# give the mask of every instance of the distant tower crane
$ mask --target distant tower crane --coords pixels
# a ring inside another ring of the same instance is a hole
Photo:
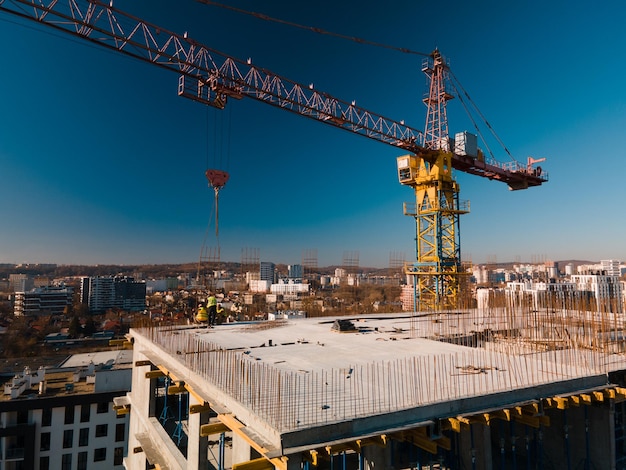
[[[454,308],[457,303],[461,286],[467,275],[461,265],[459,230],[459,215],[468,212],[468,204],[459,202],[459,187],[452,177],[452,169],[504,182],[513,190],[538,186],[547,181],[547,175],[533,165],[541,160],[528,159],[527,165],[513,161],[505,164],[476,155],[455,151],[449,138],[446,105],[452,95],[446,91],[449,68],[437,49],[427,57],[423,69],[430,81],[429,93],[425,100],[427,113],[425,133],[405,125],[403,121],[392,120],[314,89],[312,85],[302,85],[252,65],[251,60],[240,61],[202,45],[185,34],[176,34],[125,13],[100,0],[61,0],[46,2],[39,0],[0,0],[0,10],[51,27],[180,74],[177,94],[223,110],[229,98],[239,99],[248,97],[398,148],[410,153],[397,159],[399,181],[415,190],[415,204],[405,205],[405,213],[416,218],[416,262],[407,266],[406,272],[414,277],[416,304],[425,309]]]

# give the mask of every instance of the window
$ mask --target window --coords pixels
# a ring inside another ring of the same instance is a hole
[[[87,470],[88,452],[84,451],[86,452],[79,452],[77,456],[77,470]]]
[[[42,421],[41,425],[44,426],[49,426],[51,425],[52,417],[52,409],[50,408],[43,408],[42,411]]]
[[[79,431],[79,441],[78,445],[81,447],[88,446],[89,436],[89,428],[81,428]]]
[[[95,433],[96,437],[102,437],[107,436],[108,429],[108,425],[106,424],[101,424],[96,426],[96,430]]]
[[[73,431],[74,430],[70,429],[69,430],[65,430],[63,434],[63,448],[71,448],[73,445]]]
[[[114,449],[114,465],[122,465],[123,463],[124,452],[124,448],[122,447],[118,447]]]
[[[97,406],[97,413],[99,414],[103,413],[107,413],[109,408],[109,403],[107,402],[99,402]]]
[[[74,406],[72,405],[70,406],[66,406],[65,409],[65,419],[64,423],[67,424],[73,424],[74,422]]]
[[[46,451],[50,450],[50,442],[51,434],[48,432],[44,432],[46,433],[41,433],[40,438],[40,451]]]
[[[16,422],[16,424],[27,424],[28,422],[28,418],[29,414],[28,410],[19,410],[21,411],[17,411]]]
[[[115,440],[115,442],[121,442],[125,440],[125,423],[120,423],[116,425]]]
[[[81,406],[81,410],[80,421],[82,423],[89,422],[90,418],[90,412],[91,404],[84,404]]]
[[[106,448],[98,448],[94,450],[94,462],[107,460],[106,459]]]
[[[49,470],[49,456],[41,456],[39,460],[39,470]]]
[[[72,454],[63,454],[62,457],[61,469],[64,470],[72,470]]]

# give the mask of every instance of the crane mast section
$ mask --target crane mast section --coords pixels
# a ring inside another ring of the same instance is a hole
[[[357,106],[355,102],[342,101],[328,94],[286,79],[254,65],[249,61],[240,61],[203,45],[183,34],[173,33],[114,8],[111,4],[96,0],[0,0],[0,10],[62,31],[180,74],[179,95],[220,108],[224,107],[228,98],[249,97],[413,153],[429,162],[436,160],[437,154],[424,147],[424,135],[421,131]],[[539,176],[527,167],[516,162],[503,164],[494,160],[482,161],[472,157],[453,154],[452,168],[468,173],[507,183],[511,189],[522,189],[540,185],[547,180],[545,175]]]

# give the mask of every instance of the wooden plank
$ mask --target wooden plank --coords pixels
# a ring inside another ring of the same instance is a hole
[[[214,422],[210,423],[200,426],[200,436],[205,437],[216,434],[220,434],[229,431],[228,426],[221,422]]]
[[[414,434],[413,440],[413,444],[430,453],[436,456],[437,452],[437,447],[438,449],[437,443],[426,438]]]
[[[154,371],[149,371],[145,373],[145,378],[150,379],[160,378],[165,376],[165,374],[160,370],[152,370]]]
[[[233,464],[232,469],[235,470],[274,470],[274,466],[271,462],[264,458],[259,458],[245,462]]]
[[[208,403],[204,403],[202,404],[198,404],[190,405],[189,409],[189,413],[192,414],[202,413],[209,412],[211,411],[211,407]]]
[[[167,389],[168,396],[169,395],[173,395],[177,394],[186,393],[187,391],[184,385],[184,384],[180,385],[170,385]]]

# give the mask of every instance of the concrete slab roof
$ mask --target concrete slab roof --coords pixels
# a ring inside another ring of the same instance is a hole
[[[317,318],[224,324],[211,329],[195,327],[131,330],[138,351],[195,383],[193,388],[236,414],[259,435],[279,437],[281,447],[295,448],[325,439],[338,440],[379,433],[456,415],[506,407],[510,405],[607,385],[607,354],[575,350],[529,353],[523,344],[518,348],[514,341],[488,342],[477,347],[474,332],[494,326],[474,312],[470,315],[444,314],[418,316],[397,314],[333,318]],[[343,332],[332,327],[339,319],[354,329]],[[611,368],[626,368],[626,363],[621,357]],[[454,334],[456,324],[465,335]]]

